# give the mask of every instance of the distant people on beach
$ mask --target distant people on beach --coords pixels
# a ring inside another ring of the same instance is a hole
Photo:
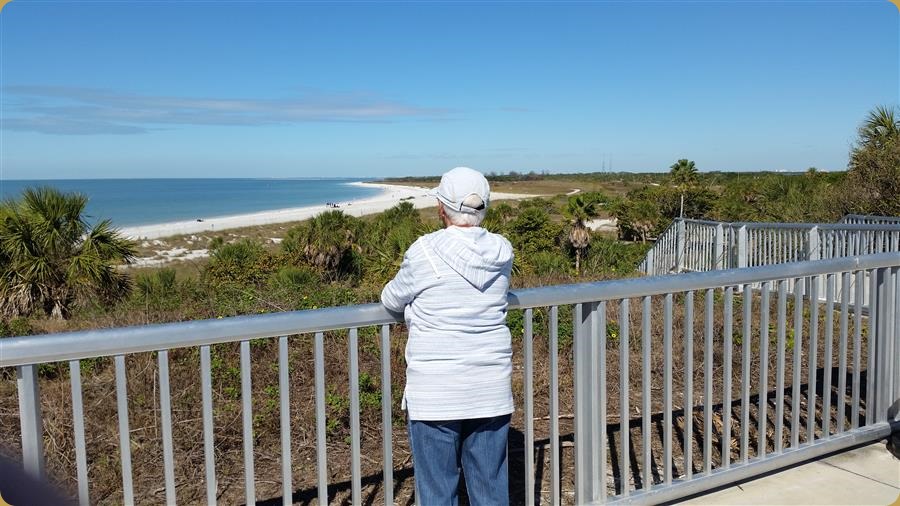
[[[332,202],[326,202],[326,206],[332,208],[339,208],[340,206],[340,204]]]

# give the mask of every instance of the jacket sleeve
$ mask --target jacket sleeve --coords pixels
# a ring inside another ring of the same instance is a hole
[[[410,247],[405,254],[400,269],[393,279],[385,286],[381,294],[381,302],[388,309],[395,312],[403,312],[405,308],[418,294],[420,290],[415,283],[416,277],[413,272],[413,265],[410,259],[410,252],[414,247]]]

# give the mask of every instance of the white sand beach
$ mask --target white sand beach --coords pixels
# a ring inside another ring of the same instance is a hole
[[[134,240],[154,239],[176,235],[218,231],[244,227],[306,220],[332,208],[322,205],[274,210],[248,214],[218,217],[203,217],[196,220],[191,220],[121,228],[121,234]],[[374,197],[343,202],[336,202],[338,209],[352,216],[360,216],[382,212],[405,200],[410,201],[416,208],[435,207],[435,198],[427,195],[429,189],[411,186],[402,186],[362,182],[348,183],[353,185],[379,188],[383,191]],[[536,195],[497,193],[491,193],[492,201],[507,199],[517,199],[534,197]]]
[[[312,206],[274,210],[248,214],[218,217],[203,217],[202,221],[192,220],[122,228],[121,233],[128,238],[146,242],[152,240],[152,245],[161,247],[153,258],[137,258],[131,265],[137,267],[158,266],[177,261],[192,260],[208,256],[208,251],[198,244],[198,249],[171,248],[167,249],[168,244],[158,239],[170,236],[205,233],[209,235],[226,230],[251,226],[273,224],[306,220],[326,211],[336,209],[323,204]],[[417,208],[436,207],[436,199],[428,194],[429,189],[415,186],[403,186],[363,182],[355,182],[350,184],[382,189],[381,193],[373,197],[342,202],[336,202],[338,210],[356,217],[383,212],[403,201],[409,201]],[[531,198],[537,195],[492,192],[491,201]],[[278,242],[281,238],[272,238],[273,242]]]

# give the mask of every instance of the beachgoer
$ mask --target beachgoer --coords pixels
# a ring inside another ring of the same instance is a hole
[[[508,505],[507,438],[513,403],[511,388],[511,336],[506,324],[507,298],[513,254],[509,241],[480,227],[489,203],[489,184],[481,173],[465,167],[458,167],[444,174],[433,194],[438,199],[438,213],[446,228],[418,238],[405,253],[399,272],[383,289],[381,300],[385,307],[396,312],[403,311],[409,332],[405,355],[407,365],[405,390],[402,405],[407,412],[410,444],[413,456],[417,503],[428,506],[456,504],[461,468],[465,478],[467,494],[472,505]]]

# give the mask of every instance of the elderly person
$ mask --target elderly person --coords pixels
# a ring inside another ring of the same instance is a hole
[[[383,289],[380,300],[389,311],[404,312],[409,332],[406,353],[407,371],[403,407],[407,411],[410,444],[413,455],[417,502],[424,506],[457,504],[457,490],[462,469],[471,505],[508,505],[507,437],[513,402],[511,388],[511,336],[506,324],[507,294],[513,256],[511,244],[504,238],[480,227],[489,203],[489,184],[481,173],[465,167],[459,167],[445,173],[434,192],[444,229],[420,237],[406,252],[399,272]]]

